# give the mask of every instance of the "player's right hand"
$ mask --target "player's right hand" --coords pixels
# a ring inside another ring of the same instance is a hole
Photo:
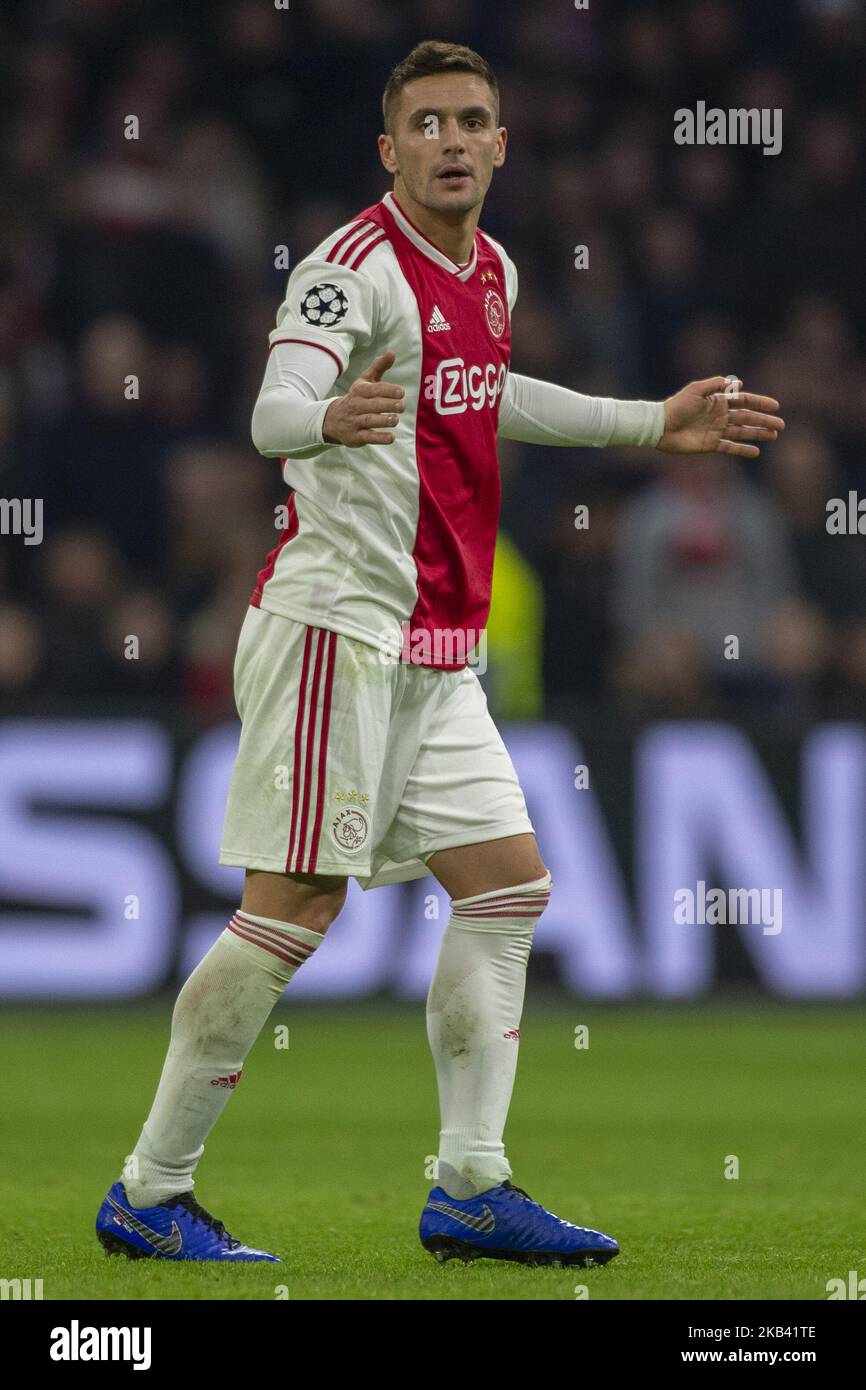
[[[385,373],[396,361],[394,352],[387,352],[377,357],[369,367],[354,381],[346,394],[335,399],[326,411],[323,422],[323,439],[330,444],[339,444],[349,447],[359,447],[369,444],[389,444],[394,442],[395,436],[393,432],[405,407],[405,389],[382,380]]]

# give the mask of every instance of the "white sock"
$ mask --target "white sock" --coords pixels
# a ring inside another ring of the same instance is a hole
[[[427,1003],[427,1031],[437,1073],[441,1114],[438,1183],[452,1198],[467,1199],[512,1177],[502,1140],[515,1077],[527,963],[536,924],[550,897],[551,879],[549,873],[536,881],[451,902],[452,915],[445,932]]]
[[[204,1144],[240,1077],[244,1060],[291,977],[324,939],[324,935],[296,925],[239,911],[182,987],[174,1008],[170,1043],[154,1103],[122,1178],[131,1206],[148,1207],[193,1188],[193,1172],[204,1150]]]

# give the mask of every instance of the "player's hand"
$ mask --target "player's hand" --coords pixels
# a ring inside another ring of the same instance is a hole
[[[378,357],[353,383],[345,395],[334,400],[326,412],[323,421],[323,438],[328,443],[356,447],[372,444],[392,444],[395,438],[392,428],[398,424],[399,416],[405,409],[405,389],[381,379],[396,361],[394,352],[386,352]]]
[[[690,383],[664,402],[665,430],[656,447],[666,453],[693,453],[716,452],[754,459],[761,452],[756,444],[748,441],[773,441],[785,427],[784,419],[771,412],[779,411],[779,403],[771,397],[742,392],[742,382],[736,378],[737,393],[725,394],[726,386],[730,392],[731,378],[716,377]]]

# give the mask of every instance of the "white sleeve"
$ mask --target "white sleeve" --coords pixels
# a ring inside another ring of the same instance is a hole
[[[251,430],[253,444],[264,457],[310,457],[332,446],[325,443],[322,437],[323,420],[332,398],[330,394],[338,375],[338,369],[331,356],[312,344],[284,343],[275,344],[270,350],[262,384],[253,412]]]
[[[270,351],[262,387],[253,412],[252,435],[256,449],[266,457],[311,457],[332,446],[322,441],[322,422],[330,400],[342,392],[334,388],[346,372],[354,349],[367,347],[377,333],[378,307],[375,285],[367,275],[313,255],[300,262],[289,277],[285,297],[277,313],[276,326],[269,335]]]
[[[664,402],[621,401],[610,398],[587,396],[548,382],[508,373],[500,404],[498,434],[503,437],[536,444],[560,446],[656,445],[664,432]]]

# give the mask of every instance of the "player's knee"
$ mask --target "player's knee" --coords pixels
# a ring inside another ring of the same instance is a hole
[[[522,897],[530,898],[540,907],[546,907],[552,891],[552,878],[549,871],[540,859],[526,874],[521,877],[519,882],[510,886],[501,888],[500,893],[513,895],[518,900]]]
[[[296,914],[291,920],[314,931],[325,933],[341,911],[345,903],[348,889],[348,879],[344,877],[302,876],[290,876],[298,887]]]
[[[344,876],[332,876],[305,874],[280,874],[248,871],[242,903],[242,912],[303,927],[324,934],[344,907],[349,880]]]

